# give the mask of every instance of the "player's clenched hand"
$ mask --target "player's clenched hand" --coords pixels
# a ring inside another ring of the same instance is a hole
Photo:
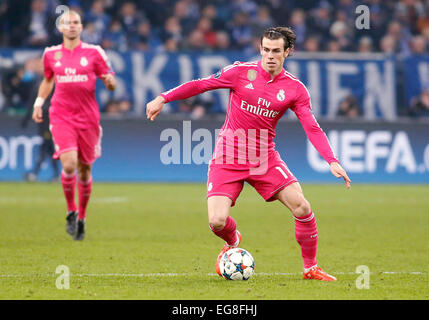
[[[102,79],[107,89],[112,90],[114,90],[116,87],[116,81],[113,75],[109,73],[110,74],[101,75],[101,79]]]
[[[350,188],[351,184],[351,181],[346,172],[341,166],[338,162],[333,162],[331,163],[330,164],[330,168],[331,172],[335,177],[340,178],[342,177],[344,180],[347,188]]]
[[[32,119],[37,123],[41,123],[43,121],[42,112],[42,107],[35,107],[33,110]]]
[[[165,102],[165,100],[162,96],[158,96],[147,104],[146,109],[146,115],[148,120],[154,121],[155,119],[160,113]]]

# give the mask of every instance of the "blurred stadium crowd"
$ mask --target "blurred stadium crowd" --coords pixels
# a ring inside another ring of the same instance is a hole
[[[55,9],[58,5],[66,5],[82,14],[84,27],[81,39],[89,43],[100,44],[103,48],[124,52],[130,50],[165,52],[188,51],[211,52],[225,50],[236,50],[258,54],[259,36],[266,27],[278,25],[290,26],[297,35],[296,52],[380,52],[406,56],[412,54],[429,55],[429,0],[287,0],[147,0],[141,1],[119,0],[97,0],[93,1],[77,0],[60,1],[56,0],[0,0],[0,47],[5,48],[41,48],[62,42],[61,36],[55,27],[56,18]],[[41,64],[34,60],[29,60],[24,67],[10,75],[2,73],[2,90],[6,97],[10,97],[10,106],[16,104],[12,97],[34,90],[35,77],[41,77]],[[356,7],[362,4],[369,6],[371,29],[360,30],[355,27]],[[360,116],[355,99],[351,97],[343,101],[338,115],[353,117]],[[132,107],[128,101],[112,101],[102,110],[112,115],[128,112]],[[429,88],[409,109],[409,116],[424,110],[429,114]],[[184,101],[180,110],[195,109],[195,102],[191,107]]]
[[[97,0],[93,1],[77,0],[60,1],[56,0],[0,0],[0,44],[4,47],[43,47],[58,43],[61,39],[59,34],[55,29],[55,8],[61,4],[66,5],[82,14],[85,27],[82,36],[83,41],[102,45],[106,49],[124,51],[133,49],[140,50],[156,50],[172,52],[179,50],[197,50],[201,51],[226,50],[257,50],[259,36],[265,28],[275,25],[284,25],[292,27],[297,35],[296,51],[359,52],[391,52],[403,54],[429,52],[429,0],[423,0],[295,0],[147,0],[141,1],[119,0]],[[371,29],[367,30],[358,30],[355,26],[356,13],[355,8],[362,3],[370,8]]]

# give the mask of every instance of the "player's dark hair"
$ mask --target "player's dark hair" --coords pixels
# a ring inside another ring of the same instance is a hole
[[[271,40],[275,40],[281,38],[285,39],[284,40],[284,50],[286,51],[288,47],[292,50],[294,47],[296,40],[296,36],[294,32],[291,28],[285,27],[273,27],[266,29],[261,37],[261,46],[263,38],[266,38]]]

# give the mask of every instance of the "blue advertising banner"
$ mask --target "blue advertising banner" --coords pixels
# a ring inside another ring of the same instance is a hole
[[[153,123],[143,119],[127,120],[103,120],[102,157],[95,162],[93,175],[97,181],[172,182],[206,182],[207,170],[218,131],[223,123],[217,120],[204,120],[192,121],[168,120],[160,118]],[[429,183],[429,123],[419,122],[376,122],[372,123],[348,122],[343,123],[320,121],[321,126],[329,138],[335,152],[354,183]],[[302,182],[341,183],[329,173],[329,168],[308,140],[299,122],[292,120],[279,121],[277,128],[276,148],[295,176]],[[34,125],[27,129],[20,128],[20,118],[0,117],[0,181],[12,180],[22,180],[23,174],[31,169],[36,159],[41,141]],[[53,172],[47,160],[40,174],[40,180],[48,180]]]
[[[416,55],[408,57],[403,60],[403,68],[405,79],[404,78],[406,97],[406,104],[408,107],[412,103],[412,99],[418,97],[423,90],[429,91],[429,55]]]
[[[354,54],[350,53],[332,54],[315,54],[297,53],[286,59],[286,69],[299,78],[308,87],[312,100],[312,104],[315,115],[333,118],[337,115],[341,102],[348,97],[355,98],[364,118],[369,119],[381,118],[391,120],[395,119],[397,115],[396,86],[396,59],[382,54]],[[112,94],[102,85],[97,86],[97,98],[103,110],[110,99],[126,99],[132,103],[135,114],[143,116],[146,103],[162,92],[194,79],[207,77],[235,61],[252,61],[260,59],[260,55],[247,56],[239,52],[228,52],[212,54],[196,53],[157,53],[132,51],[124,53],[109,51],[107,53],[111,61],[118,83],[117,88]],[[23,64],[29,57],[41,57],[42,51],[20,50],[5,50],[0,50],[0,68],[8,68],[12,66]],[[201,99],[212,102],[212,112],[223,112],[227,109],[228,89],[223,89],[202,94]],[[408,81],[409,91],[418,91],[420,83]],[[164,110],[172,112],[177,111],[177,102],[172,102]],[[0,89],[0,110],[5,107],[5,100]],[[413,76],[406,73],[407,79]]]

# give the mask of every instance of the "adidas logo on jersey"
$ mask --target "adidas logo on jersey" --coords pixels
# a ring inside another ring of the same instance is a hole
[[[55,67],[60,67],[61,65],[60,61],[58,61],[55,63]]]
[[[249,84],[245,86],[245,88],[252,89],[253,91],[254,88],[252,84],[253,83],[249,83]]]

